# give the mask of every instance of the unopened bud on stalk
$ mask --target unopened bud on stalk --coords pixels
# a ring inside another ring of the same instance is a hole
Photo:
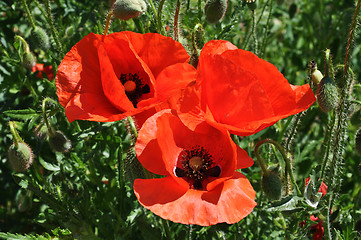
[[[50,44],[49,37],[45,30],[43,28],[37,27],[36,28],[32,30],[31,37],[31,42],[34,46],[35,47],[41,49],[46,50],[50,48]]]
[[[227,8],[227,0],[207,0],[207,1],[204,8],[205,12],[206,19],[209,23],[214,24],[220,21],[224,16],[226,12]]]
[[[29,51],[27,52],[25,52],[23,56],[23,63],[24,67],[30,70],[36,65],[36,59],[34,55]]]
[[[25,172],[31,165],[33,161],[33,154],[31,149],[27,144],[23,142],[16,143],[18,144],[13,143],[10,147],[8,151],[8,158],[10,166],[15,172]]]
[[[138,16],[145,12],[147,8],[146,3],[142,0],[116,0],[113,5],[112,8],[113,13],[114,17],[115,17],[122,20],[128,20],[130,19]]]
[[[264,192],[268,198],[272,200],[276,200],[280,199],[282,190],[282,182],[277,173],[268,170],[265,174],[264,172],[261,182],[261,185]]]
[[[61,131],[57,131],[53,134],[49,134],[49,144],[51,148],[54,152],[62,152],[62,153],[66,152],[70,150],[72,146],[71,142]]]
[[[339,99],[338,89],[337,88],[332,78],[328,77],[324,77],[319,84],[317,90],[317,99],[319,106],[323,112],[328,112],[332,110],[337,106]]]

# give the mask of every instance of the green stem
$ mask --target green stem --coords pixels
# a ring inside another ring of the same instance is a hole
[[[162,18],[162,11],[165,0],[161,0],[158,7],[158,15],[157,13],[158,19],[158,24],[157,22],[158,28],[158,32],[159,30],[161,34],[164,35],[165,35],[165,32],[163,27]]]
[[[198,21],[201,22],[203,12],[202,7],[202,0],[198,0],[197,6],[198,8]]]
[[[19,40],[24,46],[24,50],[25,52],[29,52],[30,50],[28,43],[24,40],[25,39],[18,35],[15,35],[15,40]]]
[[[24,142],[18,133],[15,126],[16,125],[15,122],[11,121],[9,123],[10,130],[13,136],[13,141],[16,147],[18,147],[18,144]]]
[[[290,151],[291,142],[292,142],[299,126],[301,122],[301,118],[303,114],[303,112],[297,114],[292,118],[295,118],[295,120],[293,124],[292,129],[291,129],[288,137],[287,138],[285,143],[285,147],[286,151]]]
[[[58,32],[55,27],[52,16],[51,11],[50,5],[50,1],[48,0],[44,0],[45,7],[47,16],[46,18],[50,27],[51,33],[58,47],[58,51],[63,55],[65,55],[62,44],[61,43],[59,39],[59,35]]]
[[[260,166],[263,173],[264,174],[266,174],[268,171],[267,166],[264,159],[260,154],[260,148],[259,148],[263,143],[263,141],[260,142],[259,141],[255,147],[255,153],[257,162],[259,166]]]
[[[162,219],[160,220],[162,220],[162,224],[164,228],[166,235],[167,240],[171,240],[172,239],[168,224],[168,222],[166,220]]]
[[[323,164],[321,170],[321,174],[320,179],[323,180],[326,167],[329,159],[329,155],[331,150],[331,142],[333,130],[335,126],[336,120],[336,115],[335,113],[331,113],[332,115],[327,128],[322,146],[323,152],[321,156],[323,156]],[[325,146],[327,147],[324,147]]]
[[[23,4],[28,17],[29,21],[33,28],[34,30],[36,27],[35,23],[32,13],[30,11],[26,2],[26,0],[22,0],[22,2]]]
[[[269,25],[270,21],[270,20],[273,8],[274,0],[271,0],[269,12],[266,24],[265,33],[264,31],[264,36],[262,44],[262,48],[261,55],[263,56],[264,53],[266,48],[266,44],[268,39],[268,32],[270,24]],[[260,19],[259,19],[257,23],[258,25],[258,23]],[[263,15],[263,10],[262,13]],[[263,9],[264,11],[264,8]]]
[[[347,73],[349,69],[349,65],[350,53],[352,44],[351,43],[353,42],[355,34],[357,28],[358,18],[360,11],[361,0],[357,0],[357,4],[353,17],[350,29],[349,37],[348,38],[345,56],[345,60],[343,78],[343,83],[345,84],[347,80]]]
[[[111,18],[113,14],[113,12],[114,11],[110,10],[107,15],[106,20],[105,26],[103,31],[103,35],[106,36],[108,32],[108,30],[111,24]]]
[[[177,2],[174,18],[174,26],[173,39],[176,41],[178,41],[179,36],[178,35],[178,25],[179,19],[180,7],[181,3],[180,0],[177,0]]]
[[[270,144],[274,145],[281,154],[285,162],[286,167],[286,171],[287,171],[292,183],[296,188],[297,194],[300,196],[302,196],[302,194],[295,180],[292,169],[291,163],[284,150],[279,143],[271,139],[267,139],[260,141],[256,146],[255,153],[256,151],[257,160],[260,156],[259,155],[259,147],[264,144]],[[287,175],[286,173],[285,175]]]
[[[55,133],[50,123],[49,122],[46,111],[46,108],[47,102],[51,102],[56,104],[58,103],[54,100],[50,98],[45,98],[42,103],[42,110],[43,118],[48,130],[50,136],[54,136],[55,134]]]
[[[152,0],[148,0],[149,3],[151,7],[152,11],[154,15],[154,17],[156,20],[157,21],[158,12],[157,11]],[[159,26],[159,23],[157,22],[156,21],[156,26],[160,27]],[[161,31],[161,29],[158,29],[158,31]]]
[[[329,76],[333,79],[335,79],[335,75],[334,72],[335,72],[333,66],[330,50],[331,49],[326,49],[325,52],[325,76]]]
[[[254,41],[254,52],[257,56],[258,54],[258,43],[256,31],[256,14],[255,10],[252,10],[252,34]]]
[[[126,118],[128,119],[127,120],[131,129],[132,132],[131,131],[131,135],[132,133],[133,135],[135,139],[136,140],[138,136],[138,131],[135,125],[133,118],[130,116]]]

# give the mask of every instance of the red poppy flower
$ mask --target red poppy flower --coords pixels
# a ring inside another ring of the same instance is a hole
[[[42,72],[46,74],[48,79],[50,81],[54,79],[53,67],[51,65],[47,66],[44,66],[44,64],[38,63],[33,67],[31,68],[32,72],[38,72],[36,76],[41,79],[43,79],[43,77]]]
[[[64,108],[69,121],[79,119],[105,122],[119,120],[127,116],[134,115],[151,108],[163,101],[175,91],[185,86],[194,79],[194,68],[188,64],[189,56],[181,44],[167,37],[154,33],[141,34],[124,31],[103,36],[91,33],[86,36],[71,49],[65,56],[58,69],[56,77],[57,94],[60,102]]]
[[[250,183],[245,176],[235,169],[251,167],[253,161],[244,150],[238,147],[231,139],[227,130],[214,127],[205,122],[199,124],[196,131],[192,131],[184,125],[173,110],[162,110],[151,117],[145,122],[139,133],[135,148],[138,159],[146,169],[156,174],[165,176],[164,178],[148,179],[136,179],[134,183],[134,191],[140,203],[146,208],[163,218],[180,223],[207,226],[223,222],[231,224],[239,221],[250,213],[255,206],[255,193]]]
[[[205,118],[209,124],[226,127],[231,133],[244,136],[253,134],[273,124],[281,119],[300,112],[308,108],[315,100],[314,94],[308,84],[301,86],[292,86],[277,69],[275,66],[268,62],[259,58],[251,52],[239,49],[229,42],[222,40],[212,40],[205,45],[200,55],[197,70],[197,75],[196,84],[193,84],[193,89],[184,94],[178,107],[182,113],[180,116],[187,125],[194,129],[198,122],[189,122],[187,116],[194,115]]]
[[[311,215],[310,218],[311,221],[315,221],[318,223],[313,225],[310,228],[310,232],[312,235],[313,240],[322,240],[323,238],[324,233],[324,229],[322,221],[317,217],[313,215]],[[322,193],[322,198],[327,192],[327,188],[328,188],[326,184],[322,182],[318,192]],[[310,181],[311,178],[309,176],[305,181],[306,187]]]

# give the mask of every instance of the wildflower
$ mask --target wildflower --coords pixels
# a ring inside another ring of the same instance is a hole
[[[41,63],[36,63],[34,67],[31,68],[32,72],[37,72],[37,74],[36,76],[41,79],[43,79],[43,77],[42,73],[45,73],[49,81],[54,79],[53,67],[51,65],[47,66]]]
[[[311,215],[310,218],[311,221],[314,221],[318,223],[313,225],[310,228],[310,232],[312,235],[312,239],[315,240],[322,240],[323,238],[324,233],[324,229],[323,225],[322,220],[317,217],[313,215]],[[322,182],[318,192],[322,194],[321,197],[323,197],[327,192],[327,186],[326,184]],[[305,181],[306,187],[309,183],[311,178],[309,176]]]
[[[235,169],[248,168],[254,163],[243,149],[239,148],[231,139],[228,131],[223,128],[214,127],[203,121],[198,126],[197,131],[192,131],[184,125],[173,110],[162,110],[151,117],[145,122],[139,133],[135,148],[138,159],[146,169],[156,174],[165,176],[164,178],[148,179],[136,179],[134,183],[134,191],[140,203],[146,208],[163,218],[180,223],[207,226],[223,222],[231,224],[239,221],[250,213],[255,206],[255,193],[250,183],[245,176]]]
[[[196,116],[199,118],[204,118],[210,124],[216,126],[221,126],[227,128],[231,133],[245,136],[253,134],[266,128],[281,119],[305,110],[315,101],[314,95],[309,85],[295,86],[291,85],[277,69],[275,66],[268,62],[259,58],[251,52],[239,49],[228,41],[220,40],[211,40],[203,48],[200,55],[197,70],[197,77],[196,82],[190,85],[188,90],[183,91],[179,101],[176,100],[173,107],[180,111],[180,117],[185,124],[193,129],[197,127],[197,121],[194,122],[194,118],[188,119],[188,116]]]
[[[189,56],[181,44],[169,38],[155,33],[141,34],[124,31],[103,36],[91,33],[86,36],[71,49],[65,56],[58,69],[56,80],[57,92],[60,104],[64,106],[67,117],[70,122],[78,119],[104,122],[120,120],[125,117],[137,114],[152,108],[166,99],[175,91],[185,86],[193,80],[194,68],[188,64]]]

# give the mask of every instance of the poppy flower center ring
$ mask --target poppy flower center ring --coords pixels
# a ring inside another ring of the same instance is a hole
[[[123,84],[125,85],[123,85],[126,92],[134,92],[136,90],[136,86],[137,87],[135,82],[133,81],[128,81]]]
[[[203,159],[201,157],[197,156],[193,157],[189,160],[189,165],[192,169],[196,171],[202,167],[203,163]]]

